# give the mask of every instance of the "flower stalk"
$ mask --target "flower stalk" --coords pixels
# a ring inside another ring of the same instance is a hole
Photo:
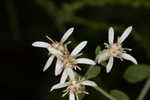
[[[144,98],[146,95],[150,87],[150,76],[145,83],[145,84],[138,97],[137,96],[137,100],[144,100]]]
[[[106,97],[111,100],[118,100],[112,96],[101,88],[97,86],[94,88]]]

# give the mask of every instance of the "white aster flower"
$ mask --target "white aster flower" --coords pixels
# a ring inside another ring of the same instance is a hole
[[[67,50],[65,55],[60,56],[60,61],[58,58],[57,62],[58,61],[56,64],[55,74],[56,76],[58,75],[63,71],[60,82],[61,83],[65,82],[68,76],[71,78],[72,78],[74,77],[73,68],[76,70],[77,69],[81,70],[81,68],[77,65],[80,64],[84,64],[93,65],[97,64],[92,60],[87,58],[77,58],[81,55],[80,51],[87,45],[87,41],[84,41],[82,42],[76,46],[72,52],[70,54],[69,52],[66,47],[66,51]]]
[[[95,82],[87,80],[83,80],[82,78],[82,80],[78,79],[79,80],[73,79],[72,78],[69,82],[61,83],[55,84],[57,85],[52,86],[51,91],[55,90],[53,89],[58,89],[62,88],[67,87],[65,91],[63,92],[66,92],[62,95],[63,97],[67,94],[69,94],[69,100],[79,100],[78,95],[80,93],[88,94],[89,93],[85,91],[85,86],[97,87],[95,86],[97,86]]]
[[[130,55],[126,53],[126,50],[131,51],[131,49],[125,48],[122,47],[122,44],[123,42],[127,37],[130,33],[132,29],[132,26],[129,27],[125,30],[121,36],[120,38],[119,36],[117,43],[114,43],[114,29],[111,27],[109,28],[108,37],[109,44],[105,43],[107,49],[104,50],[98,57],[98,63],[102,63],[101,62],[106,60],[109,59],[108,63],[106,67],[106,69],[107,73],[111,71],[113,65],[114,57],[122,59],[120,60],[123,61],[123,59],[129,60],[130,61],[134,63],[135,64],[137,64],[137,62],[135,58]]]
[[[55,41],[51,39],[51,38],[47,36],[47,37],[52,43],[51,44],[46,42],[38,41],[34,42],[32,45],[32,46],[37,47],[45,48],[48,49],[49,53],[50,55],[51,53],[51,55],[47,61],[44,67],[43,71],[47,70],[50,66],[52,63],[54,59],[54,57],[58,57],[64,54],[65,52],[65,47],[71,42],[65,43],[65,42],[72,33],[74,29],[75,28],[71,28],[67,30],[61,39],[60,42]]]

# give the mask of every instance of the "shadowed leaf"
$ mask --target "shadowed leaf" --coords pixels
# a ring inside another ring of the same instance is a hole
[[[130,100],[128,96],[123,92],[119,90],[112,90],[111,89],[110,94],[116,98],[118,100]]]
[[[124,75],[124,79],[131,83],[136,83],[142,81],[149,76],[150,76],[150,66],[148,65],[140,64],[142,65],[135,65],[131,66],[125,71]]]

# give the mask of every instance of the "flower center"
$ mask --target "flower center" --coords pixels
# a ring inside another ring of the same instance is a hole
[[[76,65],[76,57],[68,55],[64,55],[62,59],[64,66],[65,67],[74,67],[72,66]]]
[[[79,80],[81,79],[77,80],[71,80],[68,84],[67,90],[66,88],[64,95],[63,93],[63,97],[64,96],[70,92],[73,92],[76,97],[77,99],[78,97],[77,93],[78,94],[79,93],[83,93],[87,94],[89,93],[84,90],[84,87],[81,86],[81,82],[83,82],[83,80]]]
[[[63,53],[65,53],[65,45],[61,42],[54,41],[54,40],[47,36],[45,37],[47,38],[52,42],[52,46],[56,49]]]
[[[65,50],[64,46],[62,42],[56,42],[52,44],[53,47],[58,50],[62,52],[63,54],[65,51]]]
[[[71,81],[68,85],[67,91],[69,91],[67,92],[71,91],[75,94],[78,93],[82,93],[83,90],[80,83],[81,83],[81,80],[75,81],[77,80],[75,80]]]
[[[108,45],[108,47],[107,47],[109,51],[109,55],[112,56],[120,58],[121,57],[121,53],[124,52],[124,47],[123,49],[120,43],[116,43]]]
[[[70,89],[75,92],[78,91],[81,86],[80,87],[80,82],[76,81],[72,81],[71,86],[70,84]]]

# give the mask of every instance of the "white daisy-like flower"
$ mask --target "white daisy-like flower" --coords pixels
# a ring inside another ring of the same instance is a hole
[[[63,97],[67,94],[69,94],[69,100],[79,100],[78,95],[80,93],[88,94],[89,93],[85,91],[85,86],[97,87],[95,86],[97,86],[95,82],[87,80],[81,79],[75,80],[77,79],[72,79],[68,82],[62,83],[55,84],[57,85],[52,86],[51,91],[55,90],[53,89],[58,89],[67,87],[66,90],[63,91],[66,92],[62,95]]]
[[[93,65],[97,64],[92,60],[87,58],[77,58],[81,55],[83,55],[79,52],[87,45],[87,41],[84,41],[82,42],[75,47],[71,53],[69,53],[69,52],[66,47],[66,54],[61,56],[60,57],[57,61],[58,61],[56,64],[55,74],[56,76],[58,75],[63,71],[60,81],[60,83],[64,83],[69,75],[70,78],[72,78],[74,77],[73,69],[77,70],[76,69],[82,70],[81,69],[78,65],[79,64],[84,64]]]
[[[65,43],[65,42],[72,33],[74,29],[75,28],[71,28],[67,30],[61,39],[60,42],[55,41],[51,39],[51,38],[47,36],[47,37],[52,43],[51,44],[46,42],[38,41],[34,42],[32,45],[32,46],[37,47],[45,48],[48,49],[49,53],[50,55],[51,53],[51,55],[47,61],[44,67],[43,71],[47,70],[49,68],[53,61],[55,57],[58,57],[64,54],[65,52],[65,48],[70,42]],[[58,61],[57,61],[58,63],[60,62]]]
[[[114,30],[111,26],[109,29],[108,34],[108,40],[109,44],[105,43],[107,49],[106,49],[100,53],[100,55],[98,57],[98,63],[102,63],[101,62],[106,60],[109,59],[108,63],[106,67],[106,69],[107,73],[111,71],[113,65],[114,59],[114,57],[122,59],[120,60],[123,61],[123,59],[129,60],[130,61],[134,63],[135,64],[137,64],[137,62],[135,58],[130,55],[126,53],[126,50],[131,51],[132,49],[127,48],[123,48],[122,45],[123,42],[128,36],[132,30],[132,26],[131,26],[129,27],[125,30],[121,36],[120,38],[119,36],[117,43],[114,43]]]

